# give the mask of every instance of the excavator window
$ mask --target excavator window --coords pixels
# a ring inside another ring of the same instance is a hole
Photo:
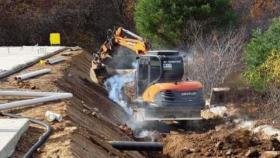
[[[147,86],[148,80],[148,60],[145,58],[139,58],[138,61],[137,78],[137,95],[141,95],[144,91],[146,86]]]
[[[144,57],[140,57],[138,60],[138,65],[137,76],[138,74],[137,88],[138,88],[137,92],[139,95],[143,95],[142,94],[147,87],[154,82],[155,82],[160,78],[161,72],[161,65],[160,60],[158,57],[154,57],[146,56]]]
[[[161,64],[159,58],[155,57],[152,57],[150,58],[150,62],[149,69],[150,67],[150,71],[149,75],[150,73],[149,82],[151,83],[158,80],[160,78],[161,72]]]

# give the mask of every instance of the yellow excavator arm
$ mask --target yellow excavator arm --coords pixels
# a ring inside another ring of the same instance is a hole
[[[149,44],[141,37],[132,32],[121,27],[119,27],[119,28],[113,31],[109,30],[108,32],[107,39],[102,45],[98,52],[96,53],[100,56],[101,60],[101,61],[113,55],[112,52],[114,46],[122,46],[129,49],[138,55],[144,55],[149,49]]]
[[[107,75],[103,72],[107,72],[106,71],[104,67],[105,60],[112,57],[114,55],[114,51],[113,50],[115,46],[121,46],[127,48],[133,52],[138,55],[144,55],[149,51],[150,47],[148,42],[144,39],[138,35],[132,32],[121,27],[120,27],[116,29],[112,31],[113,30],[108,30],[107,34],[107,38],[105,42],[101,45],[100,49],[95,53],[93,55],[92,66],[90,72],[91,80],[97,83],[98,83],[103,80],[103,77]]]

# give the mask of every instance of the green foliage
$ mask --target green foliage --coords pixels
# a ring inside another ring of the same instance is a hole
[[[267,87],[271,84],[280,86],[280,51],[273,50],[267,58],[266,61],[255,69],[250,71],[245,72],[244,75],[247,80],[250,84],[251,86],[255,88],[255,90],[260,91],[265,91]]]
[[[247,70],[244,74],[245,79],[247,80],[252,87],[259,91],[266,91],[269,84],[276,84],[280,85],[279,79],[280,75],[280,18],[276,18],[273,22],[267,31],[261,32],[259,29],[254,32],[251,41],[246,45],[245,52],[245,62],[247,66]]]
[[[208,20],[210,26],[222,26],[231,22],[235,20],[235,15],[229,3],[229,0],[213,0],[209,1],[201,0],[139,0],[136,6],[135,11],[135,17],[136,27],[138,31],[144,36],[156,42],[163,41],[170,43],[175,43],[182,40],[184,30],[187,26],[186,25],[187,21],[191,19],[198,20]]]
[[[280,18],[276,18],[271,25],[268,30],[262,33],[259,29],[254,32],[253,35],[252,39],[250,41],[246,46],[245,51],[245,61],[247,66],[249,70],[253,70],[257,68],[257,67],[265,62],[267,58],[270,54],[273,49],[280,50]]]

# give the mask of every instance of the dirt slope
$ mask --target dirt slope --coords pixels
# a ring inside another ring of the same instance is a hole
[[[67,61],[56,65],[43,65],[37,64],[23,71],[29,71],[47,68],[52,69],[52,73],[48,74],[28,80],[23,83],[19,83],[14,80],[16,74],[11,76],[6,80],[0,82],[1,89],[25,89],[41,91],[61,91],[72,92],[74,96],[72,99],[48,103],[40,106],[23,108],[11,110],[10,112],[37,119],[47,122],[44,115],[46,111],[51,111],[63,115],[63,121],[50,123],[53,129],[52,135],[34,156],[37,158],[69,158],[73,157],[88,158],[126,157],[131,158],[141,158],[143,156],[137,152],[121,152],[111,147],[107,142],[111,140],[127,140],[131,139],[119,130],[117,125],[121,124],[126,118],[125,112],[106,97],[107,95],[104,89],[88,81],[88,74],[90,66],[91,55],[82,51],[78,51],[71,57],[67,57]],[[32,125],[27,132],[22,138],[19,143],[13,158],[20,158],[43,133],[45,130],[38,126]],[[0,98],[0,103],[15,99],[15,98]]]
[[[126,116],[124,111],[106,97],[106,91],[101,87],[90,82],[89,79],[88,74],[90,66],[91,57],[89,53],[84,53],[77,56],[73,59],[69,70],[67,71],[62,79],[58,81],[59,87],[64,90],[73,93],[75,97],[70,101],[71,103],[67,110],[68,115],[73,122],[78,126],[72,137],[71,150],[76,157],[90,158],[95,157],[101,158],[104,157],[142,157],[138,152],[121,152],[111,147],[107,142],[110,140],[129,140],[130,138],[121,132],[116,126],[125,120]]]

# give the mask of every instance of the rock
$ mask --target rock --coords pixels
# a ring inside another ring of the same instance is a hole
[[[215,146],[218,150],[219,150],[223,149],[224,143],[221,141],[220,141],[216,143]]]
[[[83,109],[82,112],[88,115],[91,113],[89,110],[85,109]]]
[[[180,133],[176,131],[170,131],[170,134],[173,135],[178,135]]]
[[[207,151],[204,155],[207,157],[213,156],[211,155],[213,154],[209,151]]]
[[[273,149],[273,150],[280,151],[280,143],[277,138],[272,138],[271,141],[271,145]]]
[[[99,109],[95,107],[95,108],[92,109],[96,112],[99,112]]]
[[[191,151],[189,152],[196,153],[197,151],[197,150],[193,148],[188,149]]]
[[[228,156],[232,155],[233,151],[232,153],[232,149],[228,149],[230,150],[227,150],[226,155]]]
[[[96,116],[96,112],[92,112],[91,115],[95,117]]]
[[[280,157],[280,151],[266,151],[262,153],[260,158],[276,158]]]
[[[220,125],[221,126],[216,126],[215,129],[217,131],[219,131],[224,127]]]
[[[255,158],[260,156],[260,153],[255,149],[249,149],[245,155],[246,157],[251,158]]]
[[[192,154],[194,152],[192,150],[186,147],[183,149],[184,154],[189,155],[187,154]]]

